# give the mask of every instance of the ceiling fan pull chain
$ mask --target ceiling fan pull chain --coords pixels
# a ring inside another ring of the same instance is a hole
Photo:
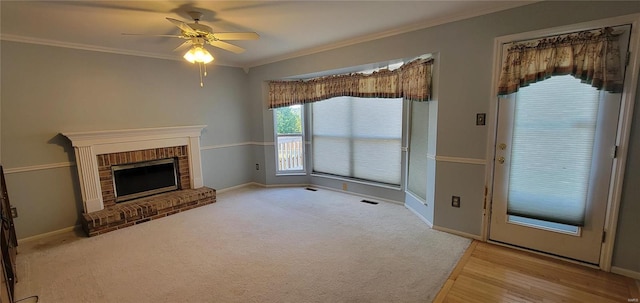
[[[202,64],[204,64],[200,62],[198,63],[200,72],[199,75],[200,73],[200,86],[203,87],[203,81]]]
[[[206,64],[204,64],[204,77],[208,76],[207,75]]]

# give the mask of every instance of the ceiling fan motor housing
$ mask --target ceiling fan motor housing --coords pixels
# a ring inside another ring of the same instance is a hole
[[[197,22],[198,21],[202,19],[203,13],[196,11],[190,11],[186,13],[193,19],[193,20]]]
[[[197,23],[190,23],[189,26],[199,34],[206,35],[210,33],[212,33],[212,28],[209,26]]]

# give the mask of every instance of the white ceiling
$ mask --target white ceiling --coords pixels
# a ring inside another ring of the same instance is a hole
[[[170,17],[191,23],[188,11],[199,11],[204,14],[201,23],[211,26],[215,32],[256,31],[261,39],[252,41],[230,41],[248,50],[244,53],[236,54],[212,47],[208,47],[216,59],[216,64],[248,68],[267,63],[369,40],[506,9],[531,3],[536,1],[199,1],[195,2],[175,1],[5,1],[1,2],[1,39],[11,41],[19,41],[170,59],[181,59],[182,54],[172,50],[184,41],[176,38],[156,37],[124,36],[121,33],[153,34],[179,34],[180,30],[164,18]]]

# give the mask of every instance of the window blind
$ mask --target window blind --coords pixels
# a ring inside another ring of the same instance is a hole
[[[521,88],[516,97],[515,123],[514,121],[507,214],[577,226],[584,226],[585,209],[589,184],[594,140],[599,104],[599,92],[593,87],[583,84],[572,76],[555,76],[550,79]]]
[[[407,188],[410,192],[426,201],[427,171],[427,141],[429,109],[429,103],[424,103],[412,102],[411,107],[411,124],[410,133],[409,156],[409,160]]]
[[[312,127],[313,171],[316,172],[389,184],[399,186],[401,182],[401,150],[402,128],[402,99],[389,99],[342,97],[336,97],[314,103],[312,109]]]

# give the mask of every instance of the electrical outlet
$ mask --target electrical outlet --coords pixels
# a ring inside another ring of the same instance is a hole
[[[257,163],[255,164],[256,170],[257,170],[261,169],[259,168],[259,164]]]
[[[460,206],[460,197],[458,196],[452,196],[451,205],[453,207],[459,208]]]
[[[342,190],[346,191],[348,187],[347,188],[347,183],[342,183]]]
[[[12,218],[17,218],[18,216],[17,208],[14,206],[12,206],[10,207]]]

